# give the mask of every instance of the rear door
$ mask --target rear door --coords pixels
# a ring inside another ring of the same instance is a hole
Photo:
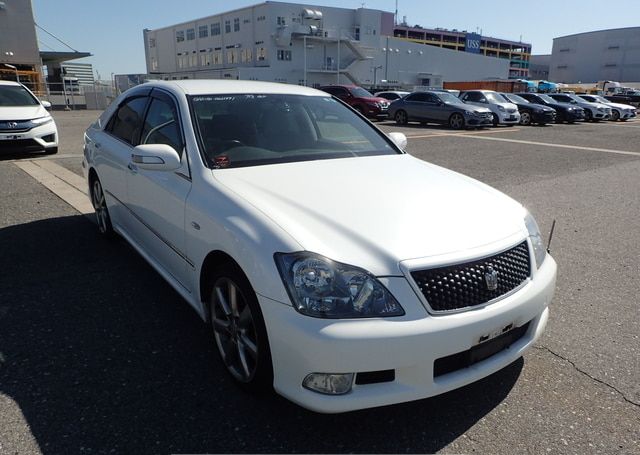
[[[177,104],[170,94],[154,88],[146,114],[140,138],[140,144],[165,144],[173,147],[181,157],[182,167],[175,171],[165,171],[141,169],[132,162],[128,163],[127,181],[129,206],[134,215],[135,223],[134,236],[137,242],[170,274],[187,290],[191,291],[188,277],[193,265],[187,257],[185,245],[185,204],[192,185],[188,159],[185,150],[184,135]]]
[[[440,99],[438,96],[432,93],[425,93],[425,107],[426,115],[428,119],[435,122],[442,123],[448,121],[449,112],[446,106]]]
[[[425,102],[427,98],[425,92],[419,92],[408,95],[404,98],[405,104],[405,108],[407,112],[409,118],[413,120],[426,120],[428,113],[427,111],[428,109]]]

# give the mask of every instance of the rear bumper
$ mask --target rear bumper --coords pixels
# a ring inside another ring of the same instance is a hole
[[[399,318],[352,320],[324,320],[304,316],[288,305],[259,296],[268,332],[274,369],[274,387],[277,392],[299,405],[318,412],[335,413],[416,400],[440,394],[458,388],[485,377],[505,367],[520,357],[538,338],[545,328],[549,314],[548,307],[555,291],[556,264],[549,255],[531,281],[519,291],[489,306],[476,310],[442,316],[431,316],[426,314],[415,293],[404,277],[382,278],[382,282],[403,305],[408,314]],[[523,336],[506,349],[468,367],[434,377],[434,363],[439,359],[468,350],[477,345],[483,335],[512,324],[516,327],[521,327],[530,323]],[[387,382],[362,385],[356,383],[348,394],[336,396],[324,395],[302,388],[303,379],[310,373],[350,373],[371,372],[394,369],[396,378]]]

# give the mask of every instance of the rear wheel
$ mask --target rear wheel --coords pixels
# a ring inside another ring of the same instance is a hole
[[[465,125],[465,121],[463,116],[459,113],[455,113],[450,116],[449,121],[449,127],[452,129],[457,130],[462,129]]]
[[[106,237],[114,237],[114,232],[105,197],[100,180],[96,177],[92,180],[91,191],[91,199],[95,212],[96,220],[100,234]]]
[[[526,126],[531,125],[532,120],[531,118],[531,114],[528,112],[522,112],[521,115],[520,124]]]
[[[261,391],[272,387],[273,375],[271,359],[265,324],[256,295],[244,273],[234,264],[227,263],[220,266],[213,273],[209,302],[210,321],[219,355],[228,372],[239,385],[250,391]]]
[[[401,110],[397,111],[394,117],[396,123],[400,125],[406,125],[408,122],[408,118],[406,113],[404,110]]]

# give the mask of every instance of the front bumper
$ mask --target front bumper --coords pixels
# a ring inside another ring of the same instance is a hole
[[[367,106],[368,111],[366,115],[368,118],[377,119],[385,119],[389,117],[389,108],[388,106],[384,107],[380,107],[380,108],[368,105]]]
[[[44,151],[44,150],[58,146],[58,134],[55,122],[51,121],[49,123],[32,128],[27,131],[22,131],[10,132],[4,131],[0,132],[0,153],[18,153]]]
[[[475,126],[492,125],[492,117],[490,113],[483,115],[484,114],[476,115],[470,115],[465,113],[465,120],[468,126]]]
[[[565,112],[564,116],[564,120],[567,121],[575,121],[584,120],[585,116],[583,112],[581,111],[573,111],[569,112]]]
[[[534,112],[536,111],[532,112],[532,121],[535,123],[554,123],[556,120],[556,112]]]
[[[550,255],[521,290],[495,303],[481,309],[440,316],[428,315],[405,277],[391,277],[379,279],[403,305],[407,314],[400,318],[349,320],[327,320],[303,316],[290,306],[258,295],[267,328],[273,363],[275,391],[303,407],[319,412],[330,413],[343,412],[421,399],[447,392],[483,378],[505,367],[520,357],[538,338],[545,328],[549,314],[548,307],[554,294],[557,265]],[[467,350],[478,344],[479,338],[509,324],[520,327],[530,323],[524,336],[506,349],[468,367],[439,376],[434,378],[434,361]],[[370,372],[395,369],[395,379],[389,382],[361,385],[355,384],[348,394],[337,396],[324,395],[302,388],[303,379],[310,373],[349,373]]]
[[[515,111],[516,112],[500,112],[496,115],[498,115],[499,123],[502,124],[518,124],[520,121],[521,116],[519,112]]]

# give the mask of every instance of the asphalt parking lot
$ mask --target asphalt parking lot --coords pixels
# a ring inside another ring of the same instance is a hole
[[[0,157],[0,360],[0,453],[201,453],[205,452],[528,453],[537,454],[640,453],[640,177],[640,121],[531,127],[502,127],[460,132],[434,126],[397,126],[390,122],[376,123],[385,131],[403,131],[409,138],[408,152],[420,158],[477,178],[521,201],[535,215],[544,233],[555,219],[557,223],[551,251],[560,267],[556,295],[545,335],[524,358],[488,378],[442,396],[411,403],[338,415],[319,415],[304,410],[275,395],[253,397],[236,388],[217,360],[211,336],[193,310],[123,241],[107,242],[99,237],[91,221],[58,195],[65,184],[77,188],[84,129],[100,114],[94,111],[54,112],[61,138],[59,155]],[[37,169],[48,178],[38,180],[23,169]]]

